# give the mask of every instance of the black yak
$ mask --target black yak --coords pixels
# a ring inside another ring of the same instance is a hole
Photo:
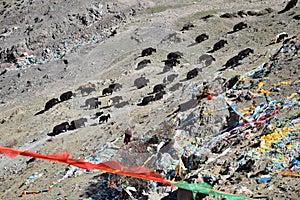
[[[108,115],[101,115],[99,118],[99,124],[105,122],[107,122],[110,117],[111,117],[110,114],[106,114]]]
[[[59,100],[56,98],[54,98],[46,102],[44,110],[48,110],[58,103],[59,103]]]
[[[254,50],[250,48],[247,48],[238,53],[238,57],[241,59],[242,59],[248,56],[248,54],[249,56],[251,52],[253,55],[254,51]]]
[[[113,89],[111,88],[105,88],[104,90],[103,88],[102,94],[103,96],[110,95],[113,93]]]
[[[70,99],[71,99],[72,95],[73,97],[74,95],[72,91],[68,91],[60,95],[60,100],[61,102],[66,101]]]
[[[164,92],[165,87],[166,86],[162,84],[158,84],[156,85],[155,85],[153,89],[153,93],[162,92]]]
[[[234,25],[233,30],[233,32],[236,32],[243,29],[247,28],[249,26],[247,24],[243,22],[239,22],[239,23]]]
[[[212,53],[224,47],[226,43],[227,44],[228,44],[227,40],[221,39],[221,40],[215,43],[212,50],[208,51],[208,53]]]
[[[147,66],[147,64],[150,64],[151,62],[151,60],[147,59],[145,59],[141,61],[137,64],[137,66],[136,70],[139,70]]]
[[[154,101],[155,101],[159,100],[163,98],[164,92],[160,91],[156,93],[154,97]]]
[[[69,125],[70,126],[68,122],[64,122],[60,124],[55,126],[53,129],[52,133],[47,134],[50,136],[55,136],[61,133],[65,132],[69,129]]]
[[[147,105],[152,101],[154,101],[154,97],[152,96],[147,96],[143,98],[141,103],[138,105]]]
[[[121,90],[122,86],[120,83],[113,83],[109,85],[109,89],[110,87],[113,91],[117,91]]]
[[[172,67],[178,65],[176,64],[180,64],[180,61],[174,58],[170,59],[169,59],[162,61],[166,64],[164,65],[167,66]]]
[[[199,35],[195,38],[195,42],[198,43],[200,43],[210,38],[209,37],[207,34],[203,33],[204,34]]]
[[[183,53],[181,52],[175,51],[177,52],[171,52],[167,55],[167,59],[180,59],[183,55]]]
[[[195,68],[194,69],[188,72],[187,75],[187,80],[189,80],[197,76],[198,74],[198,70],[199,69]]]

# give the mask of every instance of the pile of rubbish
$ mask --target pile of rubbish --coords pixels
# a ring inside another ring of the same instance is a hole
[[[254,191],[255,185],[264,184],[280,177],[300,177],[300,157],[299,150],[300,146],[299,133],[300,120],[299,109],[300,92],[299,87],[300,82],[299,69],[300,36],[295,36],[286,43],[264,63],[252,70],[243,74],[237,74],[223,84],[223,93],[215,94],[214,89],[206,86],[210,84],[205,83],[202,90],[198,87],[199,97],[205,93],[211,93],[212,98],[198,98],[198,102],[186,111],[177,113],[171,117],[167,123],[172,127],[172,137],[167,138],[160,134],[143,138],[144,144],[149,144],[146,148],[152,155],[145,163],[147,167],[158,170],[165,179],[176,181],[185,180],[191,183],[208,183],[213,189],[240,194],[250,197],[259,198],[258,191]],[[215,118],[212,114],[227,111],[228,115],[220,131],[208,131],[211,120],[208,116]],[[219,101],[221,97],[225,103],[223,107],[212,107],[210,102]]]

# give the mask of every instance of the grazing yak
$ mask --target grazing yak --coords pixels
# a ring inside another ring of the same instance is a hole
[[[231,18],[238,17],[236,14],[232,13],[225,13],[221,15],[220,14],[220,18]]]
[[[51,108],[55,105],[59,103],[59,100],[56,98],[54,98],[46,102],[44,110],[45,110],[45,111],[50,109]]]
[[[113,93],[113,89],[111,88],[104,88],[102,92],[102,94],[103,96],[110,95]]]
[[[74,95],[72,91],[68,91],[60,95],[60,100],[61,102],[66,101],[70,99],[71,99],[72,95],[73,97]]]
[[[178,83],[174,84],[171,88],[170,86],[169,91],[173,92],[177,90],[181,87],[182,87],[183,84],[181,83]]]
[[[153,93],[161,92],[165,92],[164,89],[165,89],[165,85],[161,84],[156,84],[158,85],[155,85],[153,89]]]
[[[226,69],[230,67],[234,67],[240,64],[239,62],[240,58],[237,54],[236,56],[233,57],[228,60],[224,66],[225,66],[225,70]]]
[[[109,85],[109,89],[110,87],[113,91],[117,91],[121,90],[122,86],[120,83],[113,83]]]
[[[282,32],[282,33],[277,34],[275,38],[274,39],[274,43],[278,43],[283,41],[284,39],[288,37],[288,34],[286,32]]]
[[[184,24],[182,29],[180,31],[190,30],[190,28],[196,27],[193,25],[195,24],[193,24],[189,22],[189,23]]]
[[[205,63],[205,65],[206,67],[212,64],[212,62],[216,60],[212,55],[208,54],[203,54],[199,57],[199,61]]]
[[[277,34],[271,41],[268,45],[276,44],[277,43],[284,41],[284,45],[288,39],[289,41],[289,38],[287,39],[286,40],[284,39],[288,37],[288,34],[286,32],[282,32],[282,33]]]
[[[242,59],[248,56],[248,54],[249,56],[251,52],[253,55],[254,51],[254,50],[250,48],[247,48],[238,53],[239,60],[240,59]]]
[[[112,100],[112,101],[114,105],[120,103],[121,100],[123,100],[122,96],[115,96],[109,99]]]
[[[148,48],[147,48],[143,50],[142,51],[141,56],[142,54],[142,57],[150,55],[152,55],[153,52],[156,52],[156,49],[151,47],[150,47]]]
[[[300,14],[296,14],[298,15],[293,16],[293,19],[298,20],[300,20]]]
[[[206,15],[200,18],[202,20],[207,21],[207,19],[214,17],[214,15],[209,14],[207,15]]]
[[[233,77],[226,82],[225,82],[224,86],[229,89],[231,89],[240,79],[240,75],[237,75]]]
[[[163,79],[163,83],[169,83],[174,81],[179,75],[177,74],[171,74],[169,75]]]
[[[139,70],[147,66],[147,64],[150,64],[151,62],[151,60],[147,59],[145,59],[141,61],[137,64],[137,66],[136,70]]]
[[[152,53],[156,52],[156,49],[151,47],[148,48],[144,49],[143,49],[140,56],[136,57],[135,60],[140,57],[144,57],[147,56],[152,55]]]
[[[173,67],[166,65],[163,67],[163,73],[165,73],[171,70],[172,68],[173,70]]]
[[[69,63],[67,59],[64,59],[63,62],[65,65],[68,65]]]
[[[79,118],[79,119],[71,121],[70,125],[68,129],[69,130],[73,130],[83,127],[85,127],[85,122],[87,122],[87,118]]]
[[[136,89],[140,89],[148,85],[146,84],[149,83],[149,79],[146,79],[146,78],[142,76],[143,77],[138,78],[134,81],[134,85],[138,88]]]
[[[245,10],[241,10],[237,12],[237,15],[241,17],[242,18],[247,16],[247,12]]]
[[[80,90],[82,95],[83,97],[85,93],[86,94],[89,95],[91,92],[96,91],[96,85],[91,83],[86,83],[88,84],[82,85],[76,90],[76,91]]]
[[[101,115],[99,118],[99,124],[103,123],[104,122],[108,123],[107,122],[109,118],[111,118],[110,114],[106,114],[108,115]]]
[[[99,98],[94,97],[87,99],[85,102],[85,107],[87,107],[91,109],[94,109],[99,107],[100,104],[101,106],[101,102],[97,99]]]
[[[154,97],[154,101],[156,101],[162,99],[164,94],[166,93],[162,91],[160,91],[156,93]]]
[[[101,111],[100,112],[96,112],[95,115],[97,117],[101,116],[101,115],[105,113]]]
[[[161,61],[164,62],[166,67],[167,66],[168,66],[172,68],[172,67],[178,65],[176,64],[180,64],[180,61],[176,59],[172,58],[170,59],[165,60]]]
[[[198,68],[194,68],[194,69],[188,72],[187,75],[187,80],[189,80],[197,76],[198,76]]]
[[[298,1],[296,0],[290,0],[287,4],[285,8],[277,13],[280,14],[281,14],[288,11],[294,7],[296,6]]]
[[[55,136],[61,133],[66,132],[69,128],[70,126],[68,122],[64,122],[60,124],[55,126],[53,129],[52,133],[47,134],[50,136]]]
[[[247,28],[249,26],[247,24],[243,22],[239,22],[239,23],[234,25],[233,30],[233,32],[236,32],[243,29]]]
[[[210,38],[209,37],[207,34],[203,33],[204,34],[199,35],[195,38],[195,42],[198,43],[200,43]]]
[[[114,107],[117,108],[122,108],[127,105],[129,105],[129,102],[128,101],[124,101],[117,104],[114,104]]]
[[[221,40],[215,43],[212,50],[208,51],[208,53],[212,53],[224,47],[226,43],[227,44],[228,44],[227,40],[221,39]]]
[[[149,96],[147,96],[143,98],[141,103],[138,105],[147,105],[152,101],[154,101],[154,97],[151,95]]]
[[[167,54],[167,58],[168,60],[171,59],[178,59],[182,58],[183,54],[182,52],[177,51],[175,52],[169,52],[171,53]]]

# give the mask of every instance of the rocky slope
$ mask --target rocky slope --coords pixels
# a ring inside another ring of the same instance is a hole
[[[95,159],[99,161],[116,160],[126,166],[145,165],[151,169],[170,174],[176,167],[180,157],[194,155],[193,162],[186,164],[181,175],[170,178],[183,179],[195,183],[207,182],[216,189],[249,197],[276,199],[296,199],[300,196],[296,177],[282,175],[294,166],[292,159],[299,160],[299,126],[297,121],[299,110],[299,32],[299,5],[283,13],[278,14],[287,4],[283,1],[227,1],[223,0],[203,1],[118,1],[111,3],[100,1],[2,1],[1,14],[0,84],[1,108],[0,120],[1,146],[47,154],[54,154],[68,150],[73,158]],[[120,192],[116,189],[108,190],[105,185],[109,175],[98,172],[87,172],[47,161],[19,157],[12,159],[0,154],[0,186],[2,199],[14,199],[25,191],[33,191],[53,187],[50,191],[35,195],[26,195],[24,199],[131,199],[124,189]],[[117,187],[135,186],[138,192],[132,192],[133,196],[154,199],[160,198],[171,199],[177,194],[165,193],[171,188],[158,186],[134,179],[115,176],[110,176]],[[70,121],[86,117],[85,127],[63,133],[54,137],[49,136],[54,126],[66,121]],[[148,95],[156,84],[164,84],[166,93],[163,98],[143,106],[138,105]],[[44,108],[45,103],[52,98],[58,98],[68,90],[76,94],[72,99],[59,103],[41,114],[35,115]],[[169,53],[180,51],[183,55],[175,67],[165,67],[164,61]],[[108,96],[102,96],[102,90],[112,83],[120,83],[123,87]],[[132,141],[127,145],[123,145],[123,133],[128,126],[134,131]],[[254,51],[232,63],[226,62],[247,47]],[[85,107],[86,99],[97,97],[102,104],[97,108]],[[112,116],[107,123],[99,124],[99,118],[95,116],[98,111]],[[77,89],[88,83],[95,84],[91,93],[83,94]],[[212,53],[208,53],[221,38],[228,43]],[[151,46],[157,50],[151,55],[140,57],[142,50]],[[276,35],[286,31],[290,40],[274,41]],[[136,80],[141,77],[149,80],[146,86],[138,89]],[[187,73],[194,68],[198,68],[198,75],[187,81]],[[196,36],[206,33],[210,38],[196,44]],[[247,26],[234,32],[234,26],[243,21]],[[123,97],[119,102],[115,101],[111,107],[106,107],[109,99],[117,100],[118,96]],[[27,178],[34,174],[39,174],[32,184]],[[187,23],[194,24],[187,30],[181,30]],[[144,66],[137,64],[144,60],[151,60]],[[259,183],[262,177],[268,178],[268,182]],[[164,144],[162,149],[157,153],[158,144]],[[209,198],[199,194],[197,198]]]

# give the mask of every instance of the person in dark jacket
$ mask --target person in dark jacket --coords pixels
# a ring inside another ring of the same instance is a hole
[[[125,131],[124,143],[127,145],[130,141],[131,136],[132,138],[132,133],[131,129],[127,128]]]

